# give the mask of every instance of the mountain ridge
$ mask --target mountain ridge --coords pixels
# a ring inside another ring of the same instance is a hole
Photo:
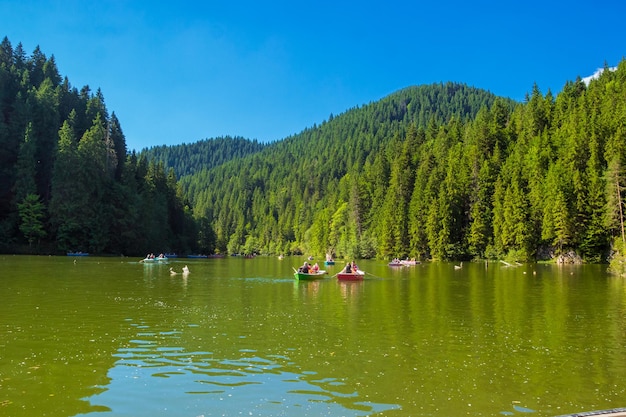
[[[459,91],[466,90],[484,96],[480,99],[492,101],[498,98],[506,101],[509,107],[514,107],[517,103],[510,99],[498,97],[487,90],[468,86],[462,83],[448,82],[410,86],[400,89],[378,100],[352,107],[336,115],[331,114],[328,119],[304,128],[299,132],[269,143],[260,143],[253,139],[229,136],[204,139],[187,144],[155,146],[141,150],[140,154],[155,161],[163,162],[166,167],[174,168],[176,175],[180,178],[205,169],[210,169],[220,164],[208,163],[204,166],[192,169],[184,168],[190,164],[190,155],[195,155],[195,159],[203,160],[198,156],[205,152],[211,152],[212,143],[226,143],[230,138],[241,145],[246,142],[250,143],[251,152],[237,153],[233,155],[225,155],[219,160],[226,162],[233,158],[243,157],[292,141],[299,141],[302,136],[315,136],[310,133],[319,129],[325,129],[327,125],[357,113],[361,113],[371,107],[384,107],[374,112],[379,119],[370,121],[372,130],[377,128],[373,125],[391,122],[408,122],[403,118],[408,117],[414,125],[424,127],[432,117],[439,122],[444,122],[454,116],[463,122],[476,113],[480,104],[469,102],[468,95],[459,96]],[[444,115],[440,106],[446,103],[456,108],[453,114]],[[385,107],[390,107],[391,117],[387,116],[384,121]],[[425,95],[420,93],[425,91],[429,93]],[[358,123],[364,123],[361,119]]]

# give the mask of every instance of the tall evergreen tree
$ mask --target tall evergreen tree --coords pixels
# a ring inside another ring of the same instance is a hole
[[[32,124],[28,124],[24,136],[24,141],[21,143],[16,165],[15,198],[18,202],[22,202],[29,194],[37,194],[36,175],[37,174],[36,145],[33,135],[33,129]]]
[[[39,200],[39,196],[35,194],[28,194],[18,206],[19,214],[21,219],[20,230],[24,235],[30,246],[33,242],[37,241],[46,236],[46,232],[43,223],[45,216],[43,203]]]

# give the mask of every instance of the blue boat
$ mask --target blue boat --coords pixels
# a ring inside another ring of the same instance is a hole
[[[67,252],[67,256],[89,256],[89,253],[81,252]]]

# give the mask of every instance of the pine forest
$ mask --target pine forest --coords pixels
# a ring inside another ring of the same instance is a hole
[[[292,254],[325,255],[348,258],[380,258],[410,257],[425,260],[499,259],[522,262],[555,259],[605,263],[625,252],[623,188],[626,184],[626,61],[605,70],[596,79],[567,81],[557,95],[532,85],[522,103],[467,85],[452,82],[407,87],[373,103],[357,106],[277,142],[263,143],[239,137],[221,137],[173,146],[160,146],[129,153],[120,120],[106,108],[103,91],[74,87],[59,72],[53,55],[48,58],[38,47],[28,57],[20,43],[15,46],[5,37],[0,46],[0,252],[61,254],[70,251],[133,256],[154,252],[287,255]]]

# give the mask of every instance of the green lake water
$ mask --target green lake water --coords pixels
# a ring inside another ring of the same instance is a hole
[[[303,258],[172,259],[169,265],[144,265],[130,258],[0,256],[4,270],[0,278],[0,416],[174,416],[178,417],[239,416],[549,416],[626,406],[626,280],[607,275],[605,265],[558,267],[550,264],[507,267],[502,264],[465,263],[460,271],[445,262],[393,268],[380,261],[360,261],[359,266],[367,272],[364,282],[339,282],[333,276],[342,266],[327,267],[328,278],[310,282],[293,280],[293,267],[303,263]],[[191,274],[170,276],[169,267],[179,271],[188,264]]]

